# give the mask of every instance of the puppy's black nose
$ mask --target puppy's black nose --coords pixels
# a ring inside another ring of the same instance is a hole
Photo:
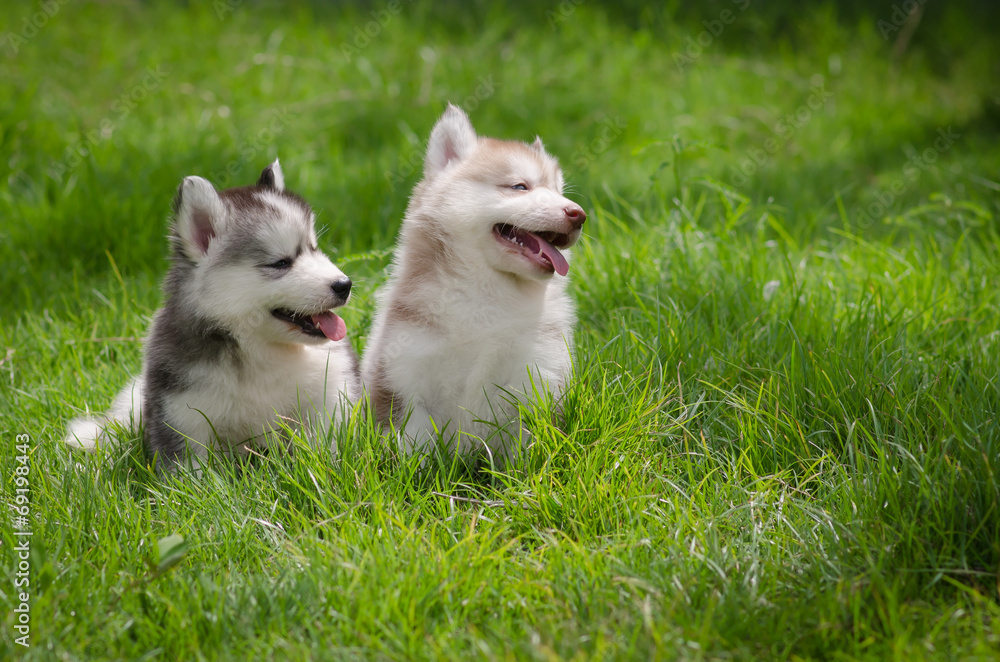
[[[348,277],[343,277],[334,282],[331,287],[334,293],[343,298],[346,298],[350,293],[352,285],[352,281]]]

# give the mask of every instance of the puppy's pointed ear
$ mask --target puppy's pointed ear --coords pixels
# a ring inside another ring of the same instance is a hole
[[[541,154],[546,154],[545,148],[541,138],[536,135],[535,141],[531,144],[531,148],[537,152]]]
[[[276,158],[274,162],[267,166],[262,172],[256,184],[258,187],[271,188],[279,191],[283,191],[285,187],[283,173],[278,159]]]
[[[211,183],[201,177],[191,176],[183,180],[174,202],[175,218],[174,230],[177,242],[176,248],[194,262],[200,261],[207,253],[212,240],[225,231],[227,217],[225,207],[219,195]]]
[[[477,137],[473,127],[467,115],[461,109],[449,103],[448,108],[439,120],[432,131],[425,160],[425,177],[432,178],[445,169],[449,164],[464,160],[476,149]]]

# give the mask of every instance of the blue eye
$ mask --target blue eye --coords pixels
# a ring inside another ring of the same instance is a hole
[[[287,258],[283,258],[276,261],[265,266],[270,268],[279,269],[285,269],[289,268],[292,264],[292,259]]]
[[[527,191],[528,189],[527,185],[523,183],[519,183],[512,186],[511,187],[512,189],[522,191]]]

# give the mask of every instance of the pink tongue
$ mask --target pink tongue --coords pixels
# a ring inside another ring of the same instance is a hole
[[[346,337],[346,326],[343,320],[331,311],[326,311],[311,318],[314,325],[318,326],[327,338],[333,341],[339,341]]]
[[[559,275],[566,276],[569,269],[568,263],[561,252],[540,236],[533,233],[526,233],[528,237],[533,239],[538,242],[538,247],[534,250],[549,260]]]

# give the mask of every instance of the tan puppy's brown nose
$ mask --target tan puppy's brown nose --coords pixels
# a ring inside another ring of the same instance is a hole
[[[571,205],[564,207],[564,212],[573,229],[580,229],[586,220],[586,213],[578,204],[572,204]]]

